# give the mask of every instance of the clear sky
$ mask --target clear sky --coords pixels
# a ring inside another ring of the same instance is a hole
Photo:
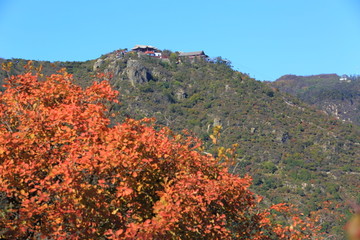
[[[37,60],[62,61],[80,61],[98,58],[103,54],[122,48],[131,48],[137,44],[153,45],[161,49],[169,49],[173,51],[194,51],[203,50],[211,57],[221,56],[231,61],[234,69],[247,73],[259,80],[274,80],[285,74],[307,75],[325,73],[352,74],[360,74],[360,0],[205,0],[152,0],[96,0],[0,0],[0,58],[21,58]]]

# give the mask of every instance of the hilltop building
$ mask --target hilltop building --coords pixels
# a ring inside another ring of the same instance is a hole
[[[196,51],[194,52],[181,52],[179,55],[179,57],[187,57],[191,59],[195,59],[196,58],[201,59],[205,59],[209,57],[203,52],[205,51]]]
[[[147,55],[152,57],[161,58],[162,58],[162,54],[160,50],[153,46],[147,45],[136,45],[132,50],[133,52],[137,52],[138,54],[142,54]]]
[[[342,82],[351,82],[351,78],[350,80],[347,75],[343,75],[338,79]]]
[[[137,54],[140,55],[147,55],[156,58],[168,58],[162,56],[162,51],[157,48],[153,46],[147,45],[137,45],[130,50],[133,52],[139,53]],[[196,51],[192,52],[180,52],[179,55],[180,59],[182,57],[192,59],[190,60],[201,59],[208,59],[208,56],[203,52],[205,51]]]
[[[155,47],[148,45],[136,45],[133,49],[132,47],[132,51],[137,52],[143,52],[141,53],[150,52],[154,52],[159,50]]]

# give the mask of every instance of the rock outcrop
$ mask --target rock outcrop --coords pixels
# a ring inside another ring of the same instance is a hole
[[[148,69],[144,66],[137,60],[129,60],[127,63],[126,72],[129,79],[132,85],[134,86],[137,84],[141,83],[148,82],[153,79],[153,77],[150,70]]]
[[[103,63],[105,61],[103,59],[99,58],[99,60],[98,58],[93,66],[93,71],[97,71]]]

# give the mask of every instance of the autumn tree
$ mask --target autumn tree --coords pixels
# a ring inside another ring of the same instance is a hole
[[[262,211],[258,206],[260,199],[249,190],[251,178],[247,176],[242,178],[228,173],[227,167],[216,158],[199,150],[200,142],[193,137],[173,133],[168,129],[155,130],[151,119],[135,120],[129,119],[114,126],[110,125],[108,106],[116,101],[118,93],[110,88],[109,81],[95,81],[92,86],[84,90],[73,83],[72,76],[64,72],[45,77],[38,73],[28,73],[8,78],[5,86],[6,90],[0,94],[0,236],[7,239],[29,239],[33,238],[62,239],[310,239],[318,233],[312,223],[293,215],[287,219],[286,225],[281,225],[277,219],[279,212],[289,212],[285,205],[277,205]]]

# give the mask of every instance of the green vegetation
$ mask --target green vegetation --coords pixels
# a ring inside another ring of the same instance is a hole
[[[299,98],[305,102],[315,105],[319,109],[323,110],[329,114],[346,121],[350,121],[360,126],[360,115],[359,111],[360,107],[360,76],[349,76],[343,77],[333,74],[321,74],[323,75],[305,76],[285,75],[274,82],[268,84],[282,91],[290,94]]]
[[[251,79],[248,75],[232,70],[229,63],[219,58],[212,63],[201,59],[178,62],[175,53],[168,52],[170,58],[164,60],[127,54],[122,58],[116,58],[113,53],[102,56],[103,64],[97,69],[115,74],[109,82],[120,91],[120,105],[112,109],[116,116],[112,121],[119,121],[128,117],[139,119],[146,117],[155,117],[158,125],[167,126],[176,131],[188,129],[206,142],[206,151],[213,152],[220,146],[228,147],[238,142],[238,160],[229,171],[241,175],[250,174],[253,178],[253,191],[265,197],[267,203],[289,202],[299,206],[303,212],[322,211],[324,202],[333,202],[337,207],[332,214],[333,219],[338,219],[348,211],[343,202],[358,198],[360,181],[360,164],[358,160],[360,156],[360,128],[355,125],[343,123],[306,104],[291,96],[280,92],[267,84]],[[79,85],[86,86],[92,81],[94,60],[81,63],[42,63],[45,70],[50,72],[66,66],[74,74],[76,79],[85,79]],[[323,226],[324,231],[341,235],[341,222],[335,220]],[[222,125],[221,136],[216,146],[212,143],[209,136],[214,125]],[[18,73],[26,61],[16,60],[12,74]],[[130,67],[129,60],[139,65]]]

